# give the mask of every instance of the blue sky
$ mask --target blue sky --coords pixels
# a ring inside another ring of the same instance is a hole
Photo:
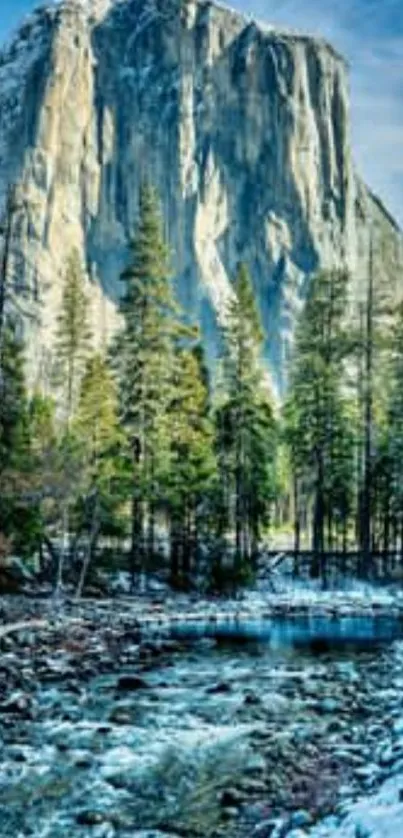
[[[351,74],[352,104],[351,110],[354,153],[359,169],[369,184],[381,197],[403,226],[403,0],[229,0],[233,7],[256,16],[268,22],[324,35],[348,58]],[[35,0],[0,0],[0,41],[36,3]]]

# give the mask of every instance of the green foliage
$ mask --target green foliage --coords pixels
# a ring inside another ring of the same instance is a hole
[[[220,532],[233,527],[235,531],[235,570],[250,565],[257,552],[263,526],[267,524],[275,485],[276,428],[260,358],[263,335],[250,277],[246,267],[240,264],[234,285],[234,295],[228,307],[224,336],[223,377],[223,394],[216,413],[217,439],[217,449],[222,489],[221,496]]]
[[[55,346],[55,384],[62,389],[65,415],[65,421],[69,422],[77,401],[80,383],[90,346],[91,334],[88,322],[88,300],[85,292],[83,272],[78,251],[73,251],[68,262],[66,273],[60,312],[58,318]]]
[[[78,504],[82,525],[88,525],[88,507],[90,497],[97,496],[97,512],[99,527],[99,535],[113,534],[122,532],[122,517],[128,476],[124,454],[126,440],[119,422],[117,388],[112,372],[105,359],[98,353],[88,359],[81,383],[81,388],[77,411],[72,424],[72,432],[76,441],[80,473],[83,479],[83,488]]]
[[[305,494],[305,504],[312,499],[313,513],[312,529],[314,553],[318,555],[322,554],[325,546],[325,523],[328,523],[328,542],[331,542],[334,518],[340,518],[342,526],[346,524],[350,503],[350,476],[353,472],[353,444],[347,419],[349,409],[344,390],[345,363],[351,348],[346,322],[348,275],[344,272],[332,271],[318,274],[311,279],[306,304],[298,326],[289,394],[284,410],[285,438],[288,444],[295,483]]]
[[[24,363],[23,344],[16,336],[14,329],[11,325],[7,325],[3,330],[0,359],[0,473],[7,468],[11,468],[17,465],[19,460],[24,454],[26,444],[27,420],[27,401],[24,378]]]
[[[216,461],[213,448],[214,440],[214,429],[210,413],[208,379],[200,347],[177,349],[173,378],[173,392],[169,412],[171,454],[168,481],[168,504],[171,522],[171,577],[174,584],[187,584],[192,566],[197,557],[200,540],[206,538],[208,526],[212,523],[214,492],[216,488]]]
[[[146,183],[140,193],[138,226],[130,247],[129,265],[122,275],[124,290],[121,304],[124,326],[116,342],[113,354],[115,368],[119,379],[120,417],[129,442],[132,464],[132,573],[150,559],[154,546],[155,514],[164,497],[163,485],[168,472],[171,451],[168,415],[172,394],[175,341],[179,338],[180,330],[169,261],[169,251],[164,239],[162,220],[156,192]],[[146,521],[148,529],[146,541]]]
[[[0,480],[1,487],[0,498],[0,533],[9,541],[13,552],[22,557],[31,557],[37,548],[41,531],[41,523],[35,494],[32,483],[32,470],[33,466],[31,446],[30,408],[25,388],[24,375],[24,357],[23,344],[17,337],[12,325],[8,323],[3,330],[1,352],[0,381]]]
[[[324,553],[360,543],[366,563],[369,551],[383,549],[386,563],[390,546],[403,545],[403,305],[393,312],[376,290],[372,264],[365,299],[350,317],[346,271],[323,271],[310,279],[306,301],[297,328],[287,397],[280,418],[275,414],[262,361],[263,332],[249,270],[239,264],[224,319],[219,385],[213,393],[197,329],[190,328],[176,300],[169,252],[157,195],[148,183],[140,190],[138,222],[130,246],[120,307],[123,323],[108,359],[91,352],[87,300],[80,258],[75,251],[68,261],[55,343],[57,397],[54,402],[37,391],[29,398],[25,392],[23,348],[9,324],[2,329],[0,359],[0,533],[3,542],[22,555],[32,556],[45,542],[52,553],[52,538],[68,547],[59,554],[58,580],[63,579],[65,558],[69,558],[69,578],[76,582],[79,595],[102,544],[115,553],[110,537],[131,538],[130,563],[133,579],[162,561],[174,585],[187,588],[202,576],[215,590],[230,591],[253,582],[262,543],[273,524],[287,536],[294,518],[294,554],[298,558],[301,536],[311,535],[314,558],[312,572],[326,577]]]

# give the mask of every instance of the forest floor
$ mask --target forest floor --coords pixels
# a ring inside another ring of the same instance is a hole
[[[0,599],[0,836],[47,838],[149,838],[251,838],[400,838],[403,834],[403,642],[397,638],[381,645],[317,648],[269,643],[264,635],[237,637],[232,633],[190,638],[144,631],[146,619],[174,618],[198,615],[220,623],[222,614],[251,615],[259,602],[260,613],[270,605],[266,593],[247,593],[242,600],[224,602],[172,596],[106,601],[74,602],[13,597]],[[360,591],[339,595],[339,609],[363,608],[366,614],[400,607],[400,597],[381,591],[369,598]],[[328,613],[330,597],[299,591],[292,599]]]

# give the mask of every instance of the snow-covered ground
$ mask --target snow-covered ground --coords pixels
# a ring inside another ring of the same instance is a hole
[[[323,824],[309,832],[310,838],[402,838],[403,834],[403,759],[400,772],[386,781],[377,794],[370,797],[365,797],[352,806],[346,817],[341,821],[336,817],[327,819]],[[297,838],[295,831],[291,838]]]

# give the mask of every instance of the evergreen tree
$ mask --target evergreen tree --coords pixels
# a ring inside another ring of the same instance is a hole
[[[70,433],[71,422],[78,398],[80,385],[90,346],[91,336],[88,321],[88,300],[85,292],[83,272],[78,252],[74,249],[68,261],[55,341],[55,382],[63,392],[63,414],[64,435],[61,441],[64,470],[64,484],[66,492],[63,502],[62,516],[63,520],[63,546],[60,558],[56,591],[60,589],[62,583],[64,559],[71,553],[70,536],[70,509],[75,500],[77,487],[74,477],[77,466],[77,454],[75,442]]]
[[[367,577],[374,569],[371,555],[377,539],[375,518],[380,485],[379,480],[386,464],[384,456],[384,435],[381,416],[384,418],[383,404],[387,397],[385,382],[385,371],[387,367],[385,351],[390,352],[389,328],[393,322],[393,314],[390,304],[390,291],[380,276],[376,276],[375,267],[375,244],[373,230],[371,235],[369,261],[367,277],[364,286],[364,298],[360,300],[358,307],[358,325],[355,341],[357,379],[357,397],[359,416],[358,426],[359,430],[357,449],[357,491],[358,499],[357,522],[357,540],[361,551],[360,574]]]
[[[63,390],[64,414],[65,422],[68,427],[76,405],[79,392],[80,383],[90,348],[91,335],[88,319],[88,301],[85,291],[83,273],[78,252],[74,250],[69,259],[65,279],[60,312],[57,321],[57,330],[55,342],[55,382]]]
[[[102,473],[103,466],[108,469],[109,463],[104,460],[104,454],[108,455],[116,449],[116,444],[120,442],[122,436],[119,428],[118,411],[118,399],[115,382],[108,364],[100,354],[95,354],[88,359],[81,383],[80,394],[73,429],[82,444],[88,471],[95,482]]]
[[[311,279],[306,303],[298,326],[287,408],[285,413],[294,477],[296,515],[300,514],[299,488],[303,482],[312,500],[312,545],[314,556],[312,571],[316,576],[320,572],[325,582],[325,568],[323,564],[327,523],[327,544],[332,547],[335,519],[338,515],[335,490],[336,481],[349,474],[345,466],[345,441],[344,436],[346,409],[343,382],[346,359],[351,350],[346,329],[347,289],[348,275],[344,272],[332,271],[318,274]],[[339,498],[347,490],[338,485]]]
[[[0,381],[0,473],[18,463],[20,457],[26,443],[27,419],[27,400],[24,375],[24,357],[23,343],[17,337],[13,327],[9,322],[3,330],[1,361],[2,374]]]
[[[207,529],[212,523],[212,499],[216,478],[216,462],[213,449],[214,429],[210,414],[208,379],[200,346],[191,349],[183,347],[177,350],[173,381],[173,396],[169,413],[171,448],[169,505],[171,549],[171,579],[174,584],[189,584],[190,575],[199,554],[201,538],[207,539]]]
[[[149,184],[144,184],[140,191],[138,227],[130,246],[130,261],[122,276],[125,290],[120,304],[125,326],[115,344],[114,361],[119,378],[121,418],[130,443],[133,470],[132,503],[131,563],[133,580],[136,571],[146,567],[154,549],[156,512],[163,499],[161,483],[169,470],[170,444],[168,412],[172,394],[172,377],[175,341],[178,328],[178,311],[175,302],[171,277],[169,251],[164,239],[162,220],[155,191]]]
[[[8,320],[3,327],[1,361],[0,398],[0,533],[18,555],[26,556],[34,549],[37,541],[36,521],[37,509],[32,506],[30,498],[30,460],[28,402],[25,388],[23,343],[18,338],[12,323]]]
[[[383,540],[385,555],[389,552],[390,545],[394,531],[394,547],[399,541],[401,556],[403,561],[403,305],[401,302],[396,311],[396,318],[392,334],[392,339],[390,361],[390,387],[387,411],[387,425],[384,439],[382,468],[383,484],[384,489],[383,496],[384,516],[383,520],[384,528]]]
[[[222,527],[225,527],[225,506],[227,523],[233,519],[235,535],[235,563],[236,573],[250,572],[252,559],[256,555],[261,527],[265,520],[272,498],[274,483],[273,465],[275,460],[274,425],[272,410],[265,394],[267,390],[260,361],[261,346],[263,335],[250,278],[246,265],[240,264],[234,283],[234,294],[227,311],[224,339],[225,351],[223,360],[224,398],[217,412],[218,452],[224,499],[222,506]]]
[[[72,429],[78,443],[83,488],[78,509],[77,530],[79,534],[84,529],[87,533],[87,545],[77,590],[78,595],[81,595],[89,568],[94,556],[99,537],[110,528],[121,502],[118,484],[122,475],[122,447],[124,440],[119,426],[117,389],[110,370],[102,355],[96,354],[88,359],[82,380],[79,401]]]

